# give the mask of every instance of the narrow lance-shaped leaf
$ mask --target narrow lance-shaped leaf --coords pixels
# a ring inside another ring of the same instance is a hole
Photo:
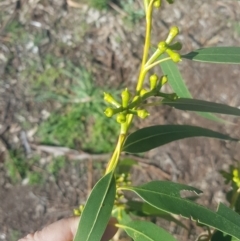
[[[160,240],[167,241],[176,241],[176,240],[173,236],[163,229],[154,224],[150,222],[144,221],[133,221],[131,222],[126,224],[118,225],[116,225],[120,228],[124,229],[129,236],[135,241],[156,241]]]
[[[192,96],[188,89],[176,64],[171,60],[167,60],[169,61],[165,61],[160,64],[162,70],[164,74],[168,76],[168,80],[170,85],[175,93],[180,97],[185,98],[192,98]],[[225,121],[210,113],[206,113],[198,112],[199,115],[205,118],[209,119],[213,121],[221,122],[225,122]],[[162,57],[160,58],[165,58],[163,57]]]
[[[123,151],[131,153],[139,153],[151,150],[152,149],[161,146],[170,142],[186,138],[193,137],[208,137],[226,140],[239,141],[239,140],[231,137],[227,135],[204,128],[199,127],[195,126],[183,125],[156,125],[158,126],[153,126],[140,129],[133,133],[128,136],[123,146]]]
[[[209,48],[204,48],[193,51],[185,55],[182,55],[181,58],[183,58],[201,62],[215,63],[234,64],[240,64],[240,47],[207,47]]]
[[[172,60],[168,60],[161,63],[160,64],[162,70],[164,75],[167,75],[168,79],[168,83],[169,83],[173,90],[179,97],[192,98],[192,96],[186,85],[180,72],[176,64]],[[162,59],[166,56],[160,58],[162,58]]]
[[[94,187],[89,197],[85,206],[82,214],[80,220],[76,236],[75,235],[74,241],[100,241],[109,220],[113,206],[116,192],[115,180],[113,176],[113,172],[111,172],[106,175],[100,179]]]
[[[186,98],[179,98],[175,100],[164,99],[161,103],[163,103],[162,104],[171,106],[177,109],[189,111],[193,111],[206,112],[216,113],[223,114],[240,116],[240,109],[235,107],[232,107],[227,105],[216,103],[201,100]]]
[[[210,226],[230,235],[240,239],[240,215],[235,212],[222,204],[219,205],[217,212],[212,211],[200,205],[185,198],[181,198],[181,191],[187,191],[194,192],[200,195],[201,191],[193,187],[177,183],[170,182],[164,181],[154,181],[140,186],[134,187],[125,187],[120,189],[127,190],[135,192],[138,195],[145,201],[156,208],[175,214],[180,215],[187,218],[190,218],[203,224]]]
[[[188,229],[181,221],[177,219],[171,214],[162,210],[157,209],[154,207],[145,202],[133,201],[131,200],[126,203],[128,208],[126,209],[130,212],[137,216],[144,217],[148,216],[147,217],[151,216],[152,217],[159,217],[170,222],[174,222],[175,223],[179,226],[184,227],[182,228]]]
[[[217,230],[217,231],[214,232],[211,238],[211,241],[230,241],[237,240],[231,236],[227,234],[225,234],[222,232]]]

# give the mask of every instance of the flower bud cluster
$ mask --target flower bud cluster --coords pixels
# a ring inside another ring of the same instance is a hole
[[[170,29],[167,39],[165,41],[159,42],[158,47],[158,51],[159,55],[163,54],[165,51],[173,61],[177,63],[178,62],[181,60],[180,54],[174,51],[176,51],[181,50],[182,46],[182,44],[178,42],[172,45],[170,45],[171,43],[174,39],[179,33],[179,31],[178,27],[175,26]]]
[[[152,96],[161,96],[160,91],[163,85],[167,83],[167,77],[163,75],[160,79],[156,74],[154,74],[150,76],[149,81],[150,89],[147,89],[149,90],[143,88],[139,93],[139,95],[137,95],[133,98],[131,102],[130,103],[131,95],[131,94],[127,88],[126,89],[122,91],[121,95],[122,99],[121,104],[117,101],[116,101],[112,95],[108,93],[104,93],[104,100],[109,103],[113,105],[115,108],[109,107],[107,107],[104,113],[109,118],[116,114],[116,119],[118,123],[122,124],[126,123],[127,119],[127,115],[131,114],[133,115],[137,115],[139,118],[144,119],[150,115],[148,111],[144,109],[138,109],[138,106],[142,103],[148,98]]]
[[[131,185],[132,184],[131,179],[131,175],[128,173],[124,173],[120,174],[116,174],[116,185],[117,193],[116,191],[115,201],[115,205],[119,207],[123,205],[121,201],[124,197],[123,193],[121,192],[123,191],[118,190],[121,187],[126,187]]]
[[[112,105],[118,108],[107,107],[104,113],[107,117],[111,117],[116,114],[118,114],[117,115],[116,119],[118,123],[122,124],[126,123],[128,114],[133,114],[143,119],[147,117],[150,114],[145,110],[134,110],[137,106],[142,100],[141,96],[136,96],[130,104],[131,95],[127,88],[126,89],[122,91],[121,95],[122,99],[122,104],[120,104],[116,101],[112,95],[108,93],[104,93],[104,100]],[[144,93],[147,93],[147,90],[142,90],[142,95],[144,95]]]
[[[73,210],[73,214],[76,216],[80,216],[82,214],[84,207],[84,205],[80,205],[79,208],[77,208]]]
[[[165,85],[167,82],[168,81],[167,76],[163,75],[165,76],[161,76],[160,80],[159,78],[156,74],[152,74],[154,75],[151,75],[149,79],[150,87],[150,91],[153,92],[155,93],[153,94],[157,94],[159,92],[163,85]]]
[[[117,174],[116,177],[116,186],[117,188],[126,186],[130,186],[132,184],[131,181],[131,177],[130,173],[123,173],[121,174]]]

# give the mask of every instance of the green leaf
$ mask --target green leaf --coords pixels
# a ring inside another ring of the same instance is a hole
[[[83,211],[79,224],[76,236],[75,235],[74,241],[100,241],[103,234],[108,223],[114,203],[115,196],[116,190],[115,180],[113,176],[113,172],[111,172],[106,175],[100,179],[94,187],[88,199]]]
[[[240,47],[207,47],[209,48],[204,48],[196,50],[185,55],[182,55],[181,58],[183,58],[201,62],[216,63],[238,64],[240,63]]]
[[[120,174],[129,174],[129,173],[131,169],[134,165],[138,165],[138,162],[129,158],[126,158],[120,161],[118,166],[117,169],[117,173]]]
[[[127,210],[135,215],[143,217],[150,217],[148,216],[155,217],[159,217],[166,220],[170,222],[173,222],[186,229],[188,229],[184,224],[173,216],[173,215],[162,210],[160,210],[152,206],[145,202],[133,201],[131,200],[126,203],[128,207]]]
[[[191,111],[207,112],[224,114],[240,116],[240,109],[226,105],[222,104],[205,101],[201,100],[186,98],[179,98],[175,100],[164,99],[162,102],[162,104],[171,106],[177,109]]]
[[[218,132],[213,131],[208,129],[195,126],[183,125],[156,125],[158,126],[153,126],[140,129],[133,133],[128,136],[123,146],[123,151],[131,153],[138,153],[145,152],[173,141],[191,137],[208,137],[234,141],[239,141],[239,140],[223,134]]]
[[[168,82],[171,86],[174,92],[180,97],[191,98],[192,96],[188,89],[176,64],[172,60],[168,60],[161,63],[160,64],[162,70],[164,75],[167,75],[168,79]],[[162,58],[164,58],[163,56]]]
[[[128,235],[135,241],[157,241],[161,240],[166,241],[176,241],[176,240],[173,236],[163,229],[154,224],[150,222],[144,221],[133,221],[124,225],[116,225],[119,227],[125,230]]]
[[[217,230],[218,231],[215,231],[211,238],[211,241],[232,241],[232,237],[229,235],[227,235],[222,232]]]
[[[169,61],[165,61],[160,64],[162,70],[165,76],[166,74],[168,78],[168,81],[173,90],[179,97],[186,98],[192,98],[192,96],[188,89],[176,64],[171,60],[167,60]],[[221,123],[225,122],[225,121],[221,119],[210,113],[197,113],[201,116],[205,118],[209,119],[213,121],[221,122]],[[160,58],[164,58],[164,55],[163,57]]]
[[[210,226],[230,235],[240,239],[240,216],[235,212],[229,208],[220,203],[217,212],[212,211],[204,207],[185,198],[181,198],[181,191],[187,191],[194,192],[200,195],[201,191],[193,187],[182,184],[165,181],[155,181],[136,187],[125,187],[120,189],[127,190],[135,192],[138,195],[145,201],[156,208],[175,214],[180,215],[187,218],[190,218],[200,223],[205,225]]]
[[[130,213],[125,213],[127,212],[123,209],[115,208],[117,209],[113,210],[112,215],[114,217],[117,219],[119,224],[124,224],[124,225],[132,221],[132,219],[130,215],[128,214]]]

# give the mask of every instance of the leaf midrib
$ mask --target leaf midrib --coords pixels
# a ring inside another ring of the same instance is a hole
[[[193,51],[192,53],[184,55],[181,57],[188,56],[199,56],[195,54],[196,53],[198,53],[202,55],[199,57],[204,56],[222,56],[227,57],[225,56],[232,57],[232,55],[239,56],[240,56],[240,55],[239,53],[235,53],[229,54],[230,53],[223,54],[225,53],[218,53],[220,54],[216,53],[214,53],[208,54],[210,53],[195,52],[195,53]]]
[[[147,201],[147,200],[136,192],[136,190],[139,190],[147,193],[151,193],[157,195],[161,195],[166,196],[170,198],[175,199],[177,201],[184,201],[191,204],[191,205],[195,205],[197,206],[213,213],[218,217],[220,217],[224,219],[229,223],[238,228],[240,226],[238,226],[233,222],[232,221],[227,219],[223,216],[221,216],[218,212],[214,212],[211,210],[206,209],[205,207],[200,205],[196,203],[192,203],[192,202],[186,199],[184,199],[178,196],[174,196],[168,195],[164,193],[160,193],[155,191],[143,189],[136,187],[129,187],[127,188],[123,188],[126,190],[131,190],[141,197],[144,200],[149,204],[158,209],[165,211],[169,213],[171,213],[171,212],[161,209]],[[178,214],[179,215],[181,215],[182,214]],[[182,215],[184,217],[186,218],[186,217]],[[187,217],[188,218],[190,218],[191,217]],[[201,222],[200,219],[199,221]]]
[[[197,104],[193,103],[186,103],[188,104],[184,103],[182,103],[175,101],[177,102],[173,101],[165,101],[161,103],[166,104],[164,103],[168,104],[173,103],[175,105],[194,105],[198,106],[209,107],[208,105],[201,104],[195,103]],[[216,108],[221,109],[220,106],[211,106],[211,108]],[[223,105],[224,107],[224,104],[217,103],[213,103],[216,104]],[[234,107],[229,106],[229,107],[234,108]],[[189,100],[194,100],[192,99],[191,99]],[[211,103],[210,101],[209,103]]]
[[[162,136],[173,133],[176,134],[180,133],[189,132],[189,129],[188,131],[184,130],[181,130],[177,131],[170,131],[158,134],[154,134],[150,136],[143,138],[139,139],[136,141],[132,142],[128,145],[127,145],[123,148],[125,149],[130,146],[132,146],[132,145],[142,141],[142,140],[146,140],[157,136]],[[198,130],[192,130],[191,133],[199,133],[200,129]],[[210,130],[207,131],[211,132],[215,133],[215,132]],[[217,137],[213,137],[211,138],[215,138]],[[216,133],[216,134],[220,134],[218,133]],[[187,136],[186,138],[188,138]]]
[[[112,174],[111,177],[105,192],[103,197],[99,206],[100,207],[97,213],[96,217],[89,233],[87,237],[87,239],[88,241],[92,233],[93,227],[94,229],[95,224],[97,221],[97,219],[101,210],[101,205],[102,207],[103,201],[104,201],[106,196],[109,189],[109,187],[111,183],[112,179]]]
[[[181,95],[183,94],[184,96],[185,97],[193,98],[192,97],[192,96],[189,91],[186,87],[185,85],[184,87],[184,91],[187,92],[187,96],[185,94],[182,90],[181,85],[179,85],[180,83],[181,82],[176,80],[179,78],[183,81],[182,77],[178,72],[176,76],[176,73],[172,70],[173,69],[169,67],[169,64],[171,60],[169,60],[164,63],[167,65],[168,65],[169,71],[171,74],[174,82],[178,89],[179,91],[180,89]],[[173,86],[172,88],[174,89]],[[169,81],[171,81],[170,79]],[[183,97],[183,96],[180,96],[182,97]]]
[[[162,104],[167,104],[182,105],[200,106],[201,107],[209,107],[209,105],[199,104],[201,103],[197,104],[199,103],[185,103],[177,102],[177,99],[175,103],[175,101],[163,101]],[[221,107],[225,107],[230,108],[228,107],[236,109],[240,112],[240,109],[236,108],[237,107],[228,106],[224,104],[218,103],[214,103],[210,102],[208,103],[220,105],[222,106],[214,106],[216,105],[210,106],[210,107],[214,109],[221,109]],[[190,99],[189,97],[189,100],[193,100],[195,99]]]
[[[147,239],[151,241],[156,241],[153,239],[149,238],[149,236],[147,236],[143,233],[142,233],[135,229],[125,225],[116,225],[119,227],[125,227],[125,229],[128,229],[134,231],[132,232],[136,232],[147,238]]]

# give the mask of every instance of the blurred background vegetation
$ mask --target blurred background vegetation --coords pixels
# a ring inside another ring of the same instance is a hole
[[[15,111],[10,118],[17,121],[17,140],[14,144],[11,138],[5,137],[8,152],[5,164],[6,170],[13,182],[20,181],[27,178],[30,184],[41,184],[43,177],[32,167],[39,165],[41,154],[34,153],[27,138],[19,139],[19,129],[22,134],[27,136],[29,131],[33,142],[43,145],[67,147],[71,149],[93,153],[108,153],[112,151],[118,132],[118,124],[112,119],[107,119],[103,113],[104,109],[103,92],[110,92],[114,95],[120,94],[117,90],[121,83],[115,84],[114,89],[108,83],[107,79],[97,79],[92,73],[92,68],[84,64],[81,56],[77,57],[74,52],[82,45],[91,25],[82,21],[84,17],[69,19],[63,17],[72,6],[74,10],[91,8],[96,15],[100,9],[105,15],[109,11],[115,11],[111,6],[126,13],[123,18],[130,24],[134,24],[143,17],[143,10],[131,0],[116,2],[108,0],[92,0],[90,1],[70,1],[58,6],[63,13],[59,16],[44,15],[44,11],[37,6],[38,1],[31,6],[23,1],[6,2],[2,1],[3,11],[0,12],[0,21],[2,25],[2,40],[7,50],[7,59],[3,58],[2,79],[16,87],[20,96],[18,101],[22,102],[15,106]],[[62,165],[45,169],[55,171],[49,171],[56,173]],[[40,1],[42,5],[51,8],[46,1]],[[72,28],[67,28],[70,23]]]

